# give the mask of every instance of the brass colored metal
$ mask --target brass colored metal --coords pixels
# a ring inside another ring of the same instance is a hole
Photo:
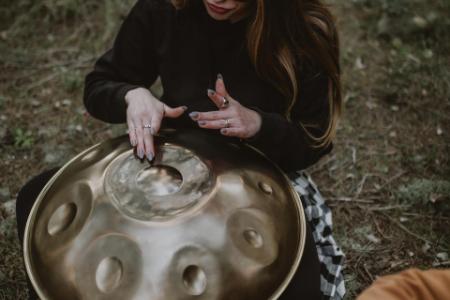
[[[283,173],[260,153],[248,146],[232,144],[220,137],[208,136],[196,131],[166,131],[156,138],[157,153],[153,162],[137,160],[125,136],[103,142],[81,153],[59,170],[42,191],[33,207],[25,231],[24,250],[26,268],[35,289],[41,299],[143,299],[160,300],[183,299],[232,300],[245,299],[277,299],[287,286],[300,262],[305,240],[305,218],[298,196]]]

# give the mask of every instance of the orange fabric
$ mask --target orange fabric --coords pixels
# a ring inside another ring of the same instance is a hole
[[[409,269],[394,275],[383,276],[378,279],[357,298],[357,300],[446,300],[450,299],[450,269],[444,270],[435,270],[421,271],[417,269]]]

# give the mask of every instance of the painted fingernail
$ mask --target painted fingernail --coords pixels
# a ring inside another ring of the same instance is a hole
[[[198,112],[192,112],[188,115],[193,119],[194,119],[198,118],[198,114],[199,116]]]
[[[152,161],[153,159],[153,155],[150,151],[149,154],[148,152],[146,156],[149,161]]]
[[[218,73],[217,76],[218,79],[223,80],[223,77],[221,73]]]
[[[137,153],[139,158],[142,159],[144,158],[144,150],[142,149],[138,149],[138,153]]]
[[[206,122],[204,121],[200,121],[197,123],[201,126],[207,125],[206,124]]]
[[[209,90],[208,88],[207,93],[209,96],[214,96],[216,92],[214,90],[210,89]]]

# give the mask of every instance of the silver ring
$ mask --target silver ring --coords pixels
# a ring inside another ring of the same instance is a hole
[[[150,130],[150,134],[153,135],[154,135],[154,132],[152,126],[149,124],[144,124],[143,127],[144,131],[145,129],[149,129]]]
[[[225,127],[223,128],[229,128],[230,126],[230,120],[229,119],[225,119]]]
[[[229,105],[229,100],[224,96],[223,95],[222,100],[223,101],[221,107],[222,108],[227,108]]]

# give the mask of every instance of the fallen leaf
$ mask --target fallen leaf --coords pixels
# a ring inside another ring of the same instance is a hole
[[[422,251],[425,253],[427,253],[430,248],[431,250],[431,247],[429,243],[425,243],[422,247]]]
[[[447,252],[439,252],[441,253],[437,253],[436,256],[440,261],[446,261],[450,258],[449,257]]]
[[[427,27],[428,23],[424,18],[419,16],[415,16],[412,20],[412,21],[416,26],[420,28],[424,28]]]
[[[392,111],[396,112],[399,111],[399,106],[397,105],[393,105],[390,107]]]
[[[366,237],[369,241],[373,243],[378,244],[382,241],[381,240],[373,234],[367,234]]]
[[[427,59],[431,59],[434,55],[433,51],[429,49],[426,49],[423,54],[423,56]]]
[[[361,57],[358,57],[355,62],[355,65],[354,66],[356,70],[362,70],[366,68],[367,67],[363,64],[362,59]]]

